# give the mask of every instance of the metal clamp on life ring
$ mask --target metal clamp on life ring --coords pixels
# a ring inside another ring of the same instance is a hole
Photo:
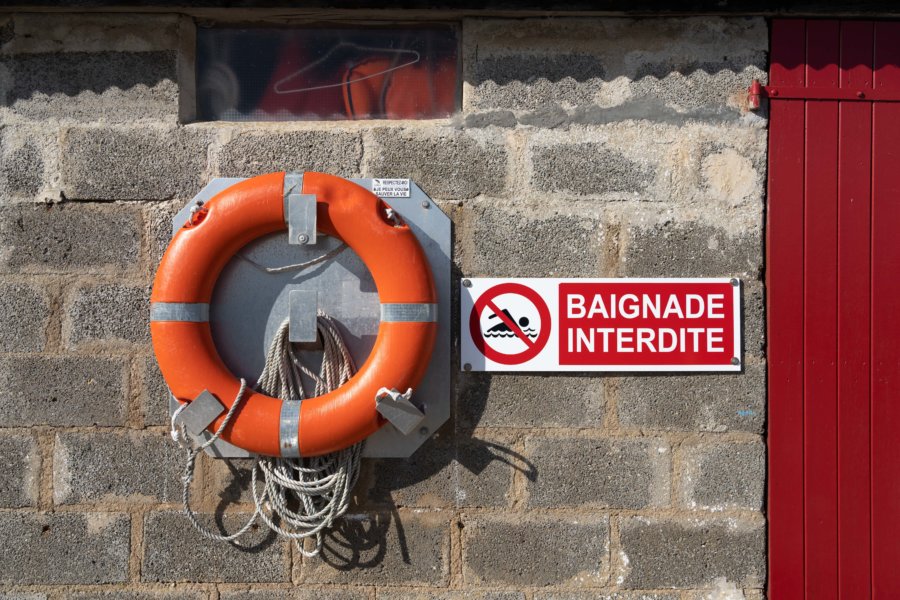
[[[437,330],[437,302],[433,278],[422,247],[409,227],[386,216],[387,205],[369,190],[341,178],[320,173],[303,174],[301,193],[315,196],[317,229],[346,243],[361,258],[375,282],[381,305],[381,320],[372,352],[357,373],[344,385],[335,391],[298,403],[248,391],[220,438],[252,453],[282,457],[317,456],[346,448],[368,437],[386,422],[375,406],[381,388],[406,390],[419,384],[429,364]],[[241,385],[221,360],[213,341],[209,323],[209,302],[221,270],[242,247],[258,238],[287,228],[287,192],[284,172],[253,177],[231,186],[208,201],[173,238],[158,268],[151,297],[151,329],[153,348],[163,376],[173,395],[181,402],[190,402],[207,390],[229,408]],[[224,412],[207,427],[215,432],[224,418]]]

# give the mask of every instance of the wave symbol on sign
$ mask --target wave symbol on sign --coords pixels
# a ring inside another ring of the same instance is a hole
[[[486,337],[495,338],[509,338],[516,337],[516,334],[504,321],[491,327],[482,334]],[[517,320],[511,314],[507,308],[500,311],[513,322],[518,323],[523,333],[528,337],[533,339],[537,337],[538,333],[537,329],[529,328],[528,326],[530,322],[528,318],[523,316]],[[492,314],[487,318],[492,319],[498,318],[497,314]]]

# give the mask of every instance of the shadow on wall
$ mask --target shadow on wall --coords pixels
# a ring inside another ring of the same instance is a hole
[[[621,65],[612,66],[606,57],[587,53],[556,53],[528,55],[502,55],[480,58],[471,73],[466,78],[467,82],[476,87],[489,82],[501,86],[515,83],[534,84],[544,80],[548,83],[561,83],[567,78],[576,83],[598,80],[608,83],[620,77],[624,77],[636,82],[648,77],[659,80],[671,75],[690,76],[698,71],[710,76],[721,72],[734,73],[734,68],[727,60],[727,56],[722,57],[722,61],[687,59],[681,61],[669,60],[641,65],[634,70],[628,69]]]
[[[451,418],[432,437],[409,458],[367,460],[357,490],[357,506],[350,509],[359,513],[346,516],[326,537],[320,560],[339,571],[379,567],[388,552],[394,552],[404,564],[413,564],[415,555],[410,549],[399,509],[407,506],[444,508],[450,510],[462,508],[458,492],[461,477],[476,477],[497,462],[523,474],[530,481],[537,479],[537,469],[527,458],[513,449],[496,442],[474,437],[473,431],[485,409],[490,391],[491,377],[490,373],[462,374],[459,362],[459,285],[463,275],[455,262],[452,267],[451,312],[452,349],[451,354]],[[433,499],[419,502],[402,492],[421,487],[423,497]],[[466,403],[466,427],[459,424],[459,405],[462,401]],[[467,385],[463,378],[478,377],[478,385]],[[454,248],[456,233],[454,223],[450,229]]]
[[[477,478],[488,470],[486,476],[493,477],[498,464],[507,466],[510,473],[517,471],[533,482],[537,477],[537,469],[527,458],[512,448],[500,443],[475,437],[471,428],[458,427],[455,413],[444,426],[409,458],[375,459],[367,461],[361,480],[356,489],[358,503],[344,519],[326,537],[320,560],[339,571],[379,567],[388,552],[395,554],[392,560],[409,565],[422,560],[407,541],[401,508],[437,508],[451,511],[478,504],[467,501],[460,491],[464,480],[470,480],[472,486],[478,486]],[[459,402],[467,402],[467,414],[474,416],[483,413],[490,390],[491,374],[478,374],[479,385],[473,386],[461,383],[457,353],[453,357],[453,392],[454,406]],[[488,487],[497,482],[484,482],[483,486]],[[459,310],[454,305],[454,319]]]
[[[61,95],[73,97],[85,92],[99,94],[112,89],[128,91],[138,87],[142,89],[151,89],[162,83],[171,83],[175,80],[176,56],[175,51],[157,51],[149,52],[74,52],[19,54],[4,57],[0,62],[8,70],[10,83],[5,95],[5,106],[13,106],[18,101],[26,101],[42,95],[49,96]]]
[[[358,514],[345,516],[333,530],[326,535],[321,556],[323,562],[340,571],[373,568],[381,564],[388,551],[399,555],[399,562],[413,565],[415,552],[410,548],[399,509],[400,505],[388,494],[371,499],[377,503],[386,502],[384,508],[370,514]],[[390,459],[378,461],[383,470],[377,470],[373,475],[391,477],[390,490],[395,491],[410,487],[439,474],[442,469],[461,468],[476,477],[494,462],[500,462],[522,473],[532,482],[537,478],[537,470],[524,456],[503,445],[465,435],[457,435],[457,441],[461,440],[470,447],[468,451],[449,461],[437,461],[424,468],[400,468],[400,477],[391,475],[392,468],[405,459]],[[421,447],[418,452],[429,452],[429,446]]]

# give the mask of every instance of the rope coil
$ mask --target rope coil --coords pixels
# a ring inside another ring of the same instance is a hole
[[[233,542],[247,532],[258,519],[279,536],[295,541],[298,549],[305,557],[318,556],[323,544],[323,534],[348,508],[352,489],[358,480],[363,443],[327,455],[296,458],[256,457],[251,472],[251,486],[255,507],[254,513],[238,531],[227,535],[214,532],[203,526],[190,506],[190,490],[197,456],[217,440],[243,400],[247,387],[246,381],[241,378],[241,388],[218,429],[207,441],[195,448],[189,443],[183,423],[176,423],[179,415],[189,403],[183,404],[171,417],[172,438],[187,450],[187,456],[183,478],[183,509],[193,527],[202,535],[212,540]],[[316,373],[300,362],[298,354],[288,338],[289,321],[285,321],[279,328],[268,351],[264,369],[253,389],[293,402],[302,402],[307,396],[303,381],[304,375],[315,383],[314,396],[319,396],[342,386],[357,369],[334,320],[321,311],[317,311],[317,327],[323,343],[323,358],[320,372]],[[316,546],[310,551],[303,549],[302,540],[314,536]]]

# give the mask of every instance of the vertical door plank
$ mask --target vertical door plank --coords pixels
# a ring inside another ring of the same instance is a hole
[[[840,598],[871,599],[871,548],[870,446],[869,363],[870,351],[870,257],[871,103],[843,102],[840,107],[840,141],[838,207],[838,320],[837,329],[838,351],[838,542],[839,564],[838,573]],[[872,89],[873,39],[873,22],[844,21],[841,28],[841,87]]]
[[[874,85],[875,89],[900,91],[900,22],[881,21],[875,23],[875,38],[874,45],[875,49],[874,62]]]
[[[873,105],[873,120],[872,269],[871,273],[872,313],[871,429],[872,443],[872,554],[873,595],[876,600],[900,599],[900,467],[900,310],[897,305],[900,300],[900,142],[900,104],[884,102]],[[878,89],[900,90],[900,22],[880,22],[875,25],[875,84]]]
[[[838,104],[835,100],[806,102],[806,141],[804,219],[804,462],[806,597],[818,600],[837,600],[837,595],[837,379],[836,365],[837,313],[837,232]],[[807,87],[837,89],[840,80],[839,65],[840,24],[837,20],[807,22]]]
[[[767,220],[768,360],[769,424],[768,431],[769,465],[768,506],[769,530],[769,597],[774,600],[804,598],[803,503],[803,328],[803,222],[804,100],[775,100],[770,105],[769,170]],[[772,26],[772,46],[770,83],[778,85],[805,85],[805,20],[775,20]]]

